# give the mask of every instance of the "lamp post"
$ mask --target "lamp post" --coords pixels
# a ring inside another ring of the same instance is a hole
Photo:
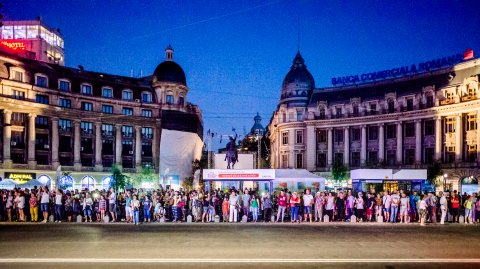
[[[445,193],[446,191],[446,179],[447,181],[448,174],[445,173],[443,176],[443,181],[444,179],[443,185],[443,189]]]
[[[260,169],[261,167],[261,137],[263,133],[261,129],[257,129],[255,130],[257,142],[257,169]]]

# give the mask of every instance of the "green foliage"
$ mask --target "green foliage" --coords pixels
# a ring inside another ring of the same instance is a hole
[[[193,185],[194,177],[192,176],[188,177],[186,177],[182,182],[182,188],[183,188],[187,191],[185,192],[189,192],[193,189]]]
[[[437,179],[438,177],[443,175],[443,171],[442,171],[440,162],[436,161],[428,166],[427,169],[427,179],[431,184],[435,184],[437,183]]]
[[[339,158],[336,158],[333,164],[332,169],[332,175],[333,179],[338,181],[343,180],[347,180],[348,178],[348,169]]]
[[[155,187],[153,188],[157,188],[158,182],[157,176],[155,175],[154,171],[151,167],[143,166],[140,172],[136,176],[132,178],[132,184],[135,186],[141,186],[143,182],[144,183],[150,183]]]
[[[125,185],[129,182],[129,177],[123,174],[120,168],[115,164],[111,167],[112,179],[110,182],[110,187],[113,187],[115,190],[116,191],[125,189]]]

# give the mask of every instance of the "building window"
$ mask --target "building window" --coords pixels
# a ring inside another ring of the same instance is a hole
[[[281,156],[282,160],[282,168],[288,168],[288,155],[285,154]]]
[[[61,98],[60,97],[59,102],[60,107],[65,108],[71,108],[71,100],[69,99]]]
[[[123,100],[127,100],[129,101],[133,100],[133,94],[131,90],[123,90],[122,93],[122,98]]]
[[[358,104],[354,104],[352,107],[353,116],[359,116],[359,108]]]
[[[370,106],[370,112],[369,110],[370,115],[376,115],[377,113],[377,105],[375,103],[371,103]]]
[[[470,114],[472,115],[467,115],[467,124],[466,128],[468,132],[469,131],[477,130],[477,115],[475,114]]]
[[[429,108],[434,106],[434,100],[433,95],[429,94],[426,97],[426,107]]]
[[[107,98],[113,98],[113,91],[112,89],[107,87],[103,87],[102,90],[102,97]]]
[[[378,152],[376,151],[369,151],[368,154],[368,160],[369,164],[374,165],[378,164]]]
[[[303,168],[303,154],[299,153],[300,154],[296,154],[296,168],[299,169]]]
[[[387,150],[386,156],[387,158],[387,164],[390,165],[395,165],[396,163],[396,150]]]
[[[288,145],[288,132],[283,132],[282,135],[282,144],[284,145]]]
[[[122,136],[125,137],[133,137],[133,127],[131,126],[122,126]]]
[[[413,99],[410,98],[406,100],[406,107],[407,111],[413,111]]]
[[[122,113],[123,115],[132,116],[133,114],[133,108],[123,107],[122,109]]]
[[[184,97],[180,96],[178,100],[178,104],[181,106],[183,106],[185,102],[184,99]]]
[[[174,96],[172,95],[167,95],[166,98],[166,103],[169,104],[174,104]]]
[[[141,132],[142,138],[145,139],[152,139],[153,137],[153,128],[147,127],[142,127]]]
[[[26,114],[22,113],[13,112],[11,118],[11,124],[14,125],[20,126],[24,126],[25,122],[25,118]]]
[[[91,122],[83,122],[83,121],[80,123],[80,127],[82,131],[82,134],[93,134],[93,123]]]
[[[66,132],[71,132],[72,130],[72,121],[67,119],[60,119],[59,122],[59,129]]]
[[[297,115],[296,113],[297,117],[297,121],[302,121],[303,119],[303,112],[301,111],[297,111]]]
[[[105,136],[113,136],[113,125],[111,124],[102,124],[102,135]]]
[[[378,138],[378,126],[369,126],[368,129],[368,134],[369,140],[377,140]]]
[[[287,122],[286,114],[284,111],[282,114],[282,121],[283,123]]]
[[[69,81],[63,80],[59,80],[59,90],[65,92],[69,92],[71,87],[70,85],[71,85]]]
[[[25,92],[16,90],[12,90],[12,98],[20,100],[24,100],[25,98]]]
[[[49,100],[48,95],[46,95],[36,94],[36,102],[38,103],[45,104],[49,104]]]
[[[109,105],[102,105],[102,113],[111,114],[113,114],[113,106]]]
[[[353,128],[351,131],[351,136],[352,136],[351,140],[354,141],[360,141],[361,137],[361,130],[358,128]]]
[[[448,133],[455,133],[455,118],[445,118],[445,132]]]
[[[344,160],[343,153],[335,153],[334,156],[334,161],[339,164],[343,165],[344,164]]]
[[[81,87],[81,93],[84,95],[92,95],[92,86],[87,84],[82,84]]]
[[[327,161],[326,154],[324,153],[318,153],[317,156],[317,167],[326,167],[327,165]]]
[[[48,118],[44,116],[37,116],[35,119],[35,124],[36,128],[45,129],[47,126],[48,128]]]
[[[467,162],[475,162],[477,158],[477,145],[468,145],[467,158]]]
[[[425,148],[424,153],[425,159],[425,163],[430,164],[432,164],[434,161],[434,148]]]
[[[415,162],[415,149],[406,149],[405,152],[405,164],[408,165],[413,165]]]
[[[141,110],[141,115],[142,117],[151,118],[152,116],[152,110],[144,109]]]
[[[451,146],[453,147],[446,147],[445,158],[445,162],[447,163],[451,163],[455,162],[455,147]]]
[[[152,103],[152,94],[148,92],[143,92],[142,95],[142,102],[145,103]]]
[[[359,167],[360,165],[360,152],[352,152],[351,155],[351,165],[354,167]]]
[[[19,82],[23,82],[24,73],[22,71],[14,70],[13,69],[12,78],[12,79]]]
[[[389,139],[395,139],[396,137],[396,125],[386,125],[386,138]]]
[[[338,143],[343,142],[344,135],[344,131],[340,129],[336,129],[334,132],[334,141]]]
[[[48,86],[48,81],[47,77],[40,75],[36,75],[35,78],[35,85],[39,87],[42,87],[47,88]]]
[[[327,142],[327,131],[325,130],[319,130],[317,133],[317,143],[323,143]]]
[[[393,100],[388,100],[387,105],[388,103],[388,113],[394,113],[395,111],[395,105]]]
[[[322,107],[322,108],[319,109],[319,119],[325,119],[326,117],[325,110],[326,109]]]
[[[81,109],[85,111],[93,111],[93,104],[89,102],[82,102],[81,105]]]
[[[336,107],[335,109],[336,113],[336,117],[339,118],[341,118],[342,114],[342,108],[340,107]]]
[[[454,99],[454,95],[453,92],[449,92],[447,91],[446,90],[445,95],[446,100],[450,102],[451,100],[453,103]]]
[[[426,136],[430,135],[434,135],[435,133],[435,129],[434,131],[435,125],[435,121],[433,120],[425,120],[424,123],[424,132]]]
[[[411,122],[407,122],[409,123],[405,123],[405,137],[414,137],[415,135],[415,123]]]
[[[299,130],[297,130],[296,133],[296,144],[303,144],[303,131]]]

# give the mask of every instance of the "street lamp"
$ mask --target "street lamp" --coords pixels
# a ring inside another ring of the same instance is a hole
[[[443,186],[444,188],[443,187],[445,193],[446,191],[446,180],[448,176],[448,175],[446,172],[443,176],[444,182]]]
[[[260,129],[256,129],[255,131],[257,142],[257,169],[260,169],[261,167],[261,137],[263,134],[262,130]]]

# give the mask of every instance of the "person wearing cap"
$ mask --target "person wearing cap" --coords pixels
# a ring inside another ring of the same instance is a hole
[[[294,192],[291,197],[290,199],[291,217],[291,222],[300,222],[298,218],[298,213],[299,209],[298,207],[300,203],[300,197],[298,197],[297,192]]]

